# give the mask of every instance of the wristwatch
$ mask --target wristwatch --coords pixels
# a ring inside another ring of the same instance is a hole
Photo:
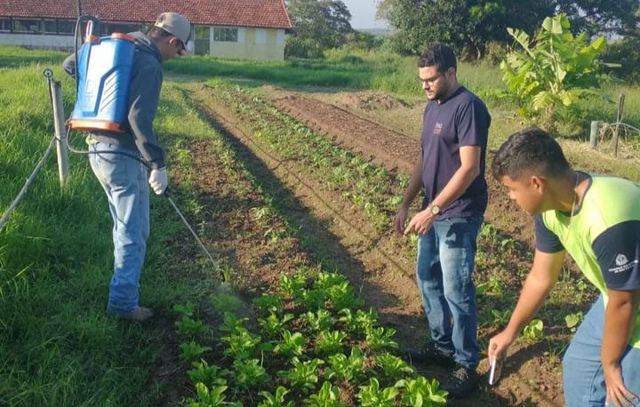
[[[441,209],[438,205],[433,204],[429,206],[431,214],[434,216],[436,216],[440,213]]]

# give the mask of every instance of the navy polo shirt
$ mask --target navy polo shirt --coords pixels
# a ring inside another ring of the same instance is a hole
[[[477,146],[481,148],[481,154],[480,173],[464,193],[460,197],[445,208],[441,208],[441,214],[439,218],[482,216],[486,210],[488,198],[487,186],[485,178],[485,160],[488,132],[491,121],[490,115],[485,105],[477,96],[460,86],[451,97],[441,103],[434,101],[429,102],[424,113],[421,144],[422,150],[422,179],[425,196],[422,207],[426,208],[431,201],[441,192],[461,165],[459,150],[461,146]]]

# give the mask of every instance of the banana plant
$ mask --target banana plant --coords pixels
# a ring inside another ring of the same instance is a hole
[[[565,14],[545,18],[534,40],[524,31],[512,28],[506,29],[521,50],[509,53],[500,65],[508,93],[519,103],[519,113],[526,118],[542,119],[546,127],[552,127],[558,111],[569,107],[582,98],[596,96],[595,88],[597,87],[602,66],[598,59],[606,44],[604,37],[599,37],[590,43],[587,33],[582,33],[576,37],[572,34],[569,20]]]

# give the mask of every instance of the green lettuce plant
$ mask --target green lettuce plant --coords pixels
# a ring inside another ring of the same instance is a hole
[[[333,385],[329,382],[324,382],[322,386],[318,392],[309,396],[309,398],[305,400],[305,405],[312,407],[344,407],[344,404],[340,403],[339,398],[340,392],[338,387]]]
[[[376,378],[371,378],[368,385],[360,387],[360,390],[356,396],[360,401],[359,405],[365,407],[394,407],[399,391],[396,387],[381,388],[379,382]]]
[[[414,379],[398,381],[395,386],[403,390],[401,398],[403,406],[426,407],[445,406],[447,402],[447,392],[439,388],[439,384],[436,379],[428,380],[421,376]]]

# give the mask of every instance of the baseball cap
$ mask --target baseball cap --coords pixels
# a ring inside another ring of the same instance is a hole
[[[172,12],[163,12],[157,19],[154,26],[161,28],[166,31],[175,36],[185,44],[188,42],[191,32],[191,24],[187,18],[180,14]]]

